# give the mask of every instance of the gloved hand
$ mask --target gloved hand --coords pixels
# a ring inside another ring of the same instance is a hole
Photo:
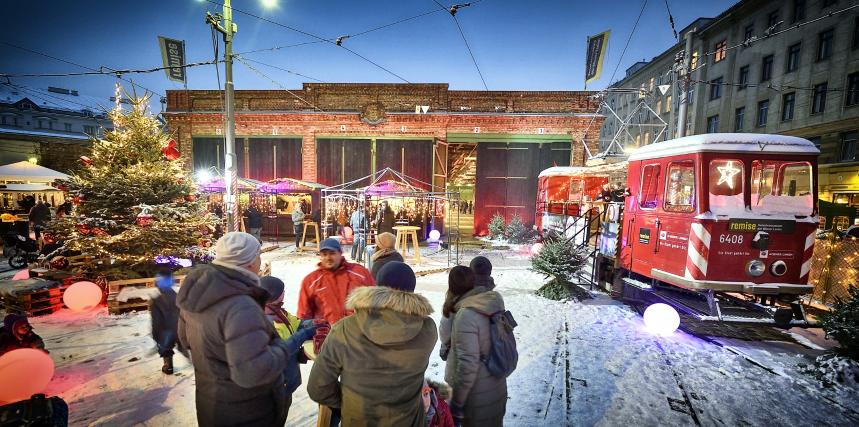
[[[306,320],[301,320],[298,327],[298,331],[299,330],[312,326],[315,327],[318,325],[314,325],[314,320],[312,319],[308,319]]]
[[[461,426],[464,419],[464,410],[463,406],[455,403],[452,400],[449,404],[449,408],[454,422],[454,425],[458,427]]]
[[[297,337],[295,338],[303,343],[305,341],[311,340],[315,336],[318,325],[314,325],[311,321],[302,321],[299,326],[299,329],[292,335]],[[304,322],[311,322],[307,324]]]

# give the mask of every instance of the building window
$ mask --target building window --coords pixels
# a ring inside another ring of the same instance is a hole
[[[795,71],[799,68],[800,61],[801,43],[797,43],[792,45],[788,48],[786,64],[785,73],[789,73]]]
[[[695,88],[696,87],[690,87],[688,90],[688,96],[687,103],[691,104],[694,102]]]
[[[44,129],[45,125],[43,120],[39,119],[37,121],[37,129]]]
[[[769,81],[772,77],[772,71],[774,58],[773,55],[766,55],[762,60],[762,65],[760,81],[762,82]]]
[[[758,102],[757,117],[757,126],[762,127],[766,125],[768,118],[769,100],[765,100]]]
[[[671,106],[672,98],[670,94],[666,96],[665,101],[665,113],[669,113],[671,110]]]
[[[707,118],[707,133],[716,133],[718,132],[719,122],[719,117],[718,115],[714,115]]]
[[[742,132],[744,127],[744,123],[745,107],[740,107],[735,110],[735,123],[734,132]]]
[[[845,106],[851,106],[859,104],[859,72],[851,74],[847,76],[847,90],[845,96]]]
[[[72,130],[72,124],[70,123],[64,123],[64,130],[67,132],[71,132]]]
[[[754,29],[754,24],[750,24],[745,27],[744,34],[743,42],[747,45],[749,44],[754,36],[753,37]]]
[[[777,10],[772,12],[768,15],[767,22],[767,31],[770,32],[775,29],[778,25],[780,21],[779,20],[779,11]]]
[[[721,92],[723,80],[722,76],[717,78],[710,81],[710,94],[709,98],[711,101],[721,98]]]
[[[47,128],[51,130],[53,129],[53,121],[49,120],[47,122]]]
[[[857,160],[857,131],[852,131],[841,134],[841,161],[853,161]]]
[[[727,55],[727,40],[723,40],[717,43],[716,43],[714,48],[715,54],[715,62],[719,62],[725,59]]]
[[[795,98],[795,93],[791,92],[783,95],[782,109],[782,113],[781,117],[782,121],[788,121],[792,120],[794,116]]]
[[[662,108],[662,101],[661,99],[657,101],[656,106],[656,110],[657,114],[661,114],[663,113]]]
[[[812,105],[811,114],[815,114],[825,112],[825,107],[828,82],[824,82],[814,86],[813,93],[813,98]]]
[[[859,16],[858,16],[854,18],[853,36],[852,39],[852,49],[859,49]]]
[[[84,125],[83,127],[84,131],[87,135],[91,135],[94,136],[95,134],[95,130],[94,126],[88,125]]]
[[[830,29],[819,33],[818,37],[818,41],[817,60],[820,61],[828,59],[832,54],[834,38],[834,29]]]
[[[792,23],[795,23],[804,20],[806,16],[806,0],[794,0],[793,4],[793,8]]]
[[[739,85],[737,91],[746,89],[748,85],[749,75],[749,64],[740,68],[739,73]]]
[[[695,169],[693,160],[686,160],[688,161],[672,162],[669,166],[666,183],[665,200],[664,210],[672,212],[692,212],[694,208],[695,182]]]

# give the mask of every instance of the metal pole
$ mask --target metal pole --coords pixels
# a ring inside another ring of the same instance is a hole
[[[686,125],[688,105],[689,89],[691,83],[692,47],[693,35],[696,29],[691,29],[686,34],[686,45],[684,59],[684,65],[683,69],[685,73],[683,77],[683,83],[677,121],[677,132],[675,137],[679,138],[680,137],[686,136]]]
[[[675,62],[672,67],[671,74],[671,92],[670,101],[666,107],[670,110],[669,119],[669,125],[667,131],[667,139],[671,139],[675,138],[676,128],[677,107],[673,104],[678,101],[678,87],[677,89],[680,65],[683,57],[679,54],[675,57]]]

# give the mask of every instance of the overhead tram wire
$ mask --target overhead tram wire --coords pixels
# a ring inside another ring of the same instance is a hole
[[[331,40],[279,22],[233,7],[230,8],[234,11],[257,19],[307,36],[316,39],[320,42],[325,42],[337,46],[346,50],[356,56],[406,83],[411,83],[411,82],[387,68],[377,63],[349,48],[336,43],[336,40]],[[204,0],[209,3],[220,6],[224,4],[213,0]]]
[[[0,43],[11,47],[25,51],[51,59],[71,65],[72,65],[91,71],[97,71],[99,70],[71,61],[28,48],[10,43],[5,41],[0,41]],[[165,95],[137,83],[135,83],[120,76],[114,76],[117,78],[130,84],[160,96],[160,97],[164,97]]]
[[[671,28],[674,36],[676,40],[680,40],[678,34],[676,30],[674,19],[669,5],[668,0],[664,0],[668,15]]]
[[[433,0],[440,8],[450,14],[458,29],[462,39],[465,45],[480,78],[485,90],[489,90],[481,70],[478,64],[462,28],[456,16],[456,13],[460,8],[467,7],[479,2],[480,0],[473,2],[453,5],[449,8],[445,6],[436,0]]]
[[[644,0],[641,9],[632,29],[627,40],[617,64],[609,80],[610,83],[615,76],[618,69],[623,59],[628,48],[630,42],[636,30],[648,2],[648,0]]]
[[[766,34],[762,37],[753,36],[752,38],[732,46],[727,47],[724,51],[733,50],[742,47],[747,47],[759,41],[763,40],[791,31],[798,29],[818,21],[832,17],[859,7],[859,3],[837,11],[832,11],[812,20],[801,22],[791,26],[785,29],[768,34]],[[711,56],[718,52],[715,50],[710,52],[705,53],[704,56]]]
[[[283,90],[287,91],[292,96],[316,110],[320,112],[325,113],[326,112],[295,93],[274,79],[247,63],[244,58],[239,57],[234,58],[240,62],[246,67],[260,76],[266,79]]]
[[[161,71],[166,69],[185,68],[214,64],[222,61],[214,60],[212,61],[205,61],[192,63],[188,63],[175,66],[163,67],[158,67],[142,69],[113,69],[105,66],[101,66],[99,70],[82,72],[60,73],[0,73],[0,77],[14,78],[17,77],[67,77],[93,75],[98,75],[119,76],[127,74],[143,74]]]
[[[322,83],[326,83],[325,81],[303,74],[284,68],[266,63],[256,60],[241,56],[241,59],[272,68],[292,74],[298,76],[318,82]],[[234,54],[234,58],[238,58],[240,56]]]

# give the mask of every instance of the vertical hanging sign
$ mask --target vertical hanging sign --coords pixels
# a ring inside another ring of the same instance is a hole
[[[184,67],[181,66],[185,64],[185,46],[183,40],[177,40],[159,36],[159,43],[161,50],[163,62],[168,79],[174,81],[186,83],[186,72]]]
[[[592,81],[598,80],[601,76],[608,38],[611,30],[609,30],[587,38],[587,44],[586,68],[585,75],[585,85]]]

